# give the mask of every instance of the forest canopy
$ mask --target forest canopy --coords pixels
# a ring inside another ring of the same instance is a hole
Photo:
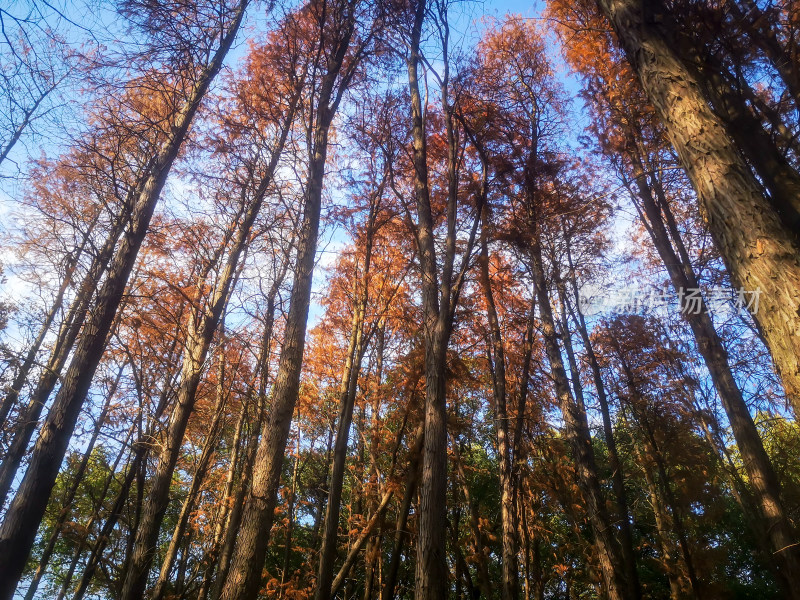
[[[0,13],[0,599],[206,600],[362,600],[800,599],[800,8],[792,0],[550,0],[546,3],[443,0],[18,0]]]

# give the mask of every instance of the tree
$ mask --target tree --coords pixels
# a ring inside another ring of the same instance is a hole
[[[208,62],[200,68],[184,99],[178,100],[178,110],[172,114],[171,135],[165,139],[145,173],[139,178],[131,196],[130,220],[114,255],[107,278],[104,282],[64,379],[37,440],[26,474],[0,527],[0,557],[7,566],[0,580],[0,595],[10,598],[28,555],[77,418],[100,358],[137,255],[167,176],[185,138],[192,120],[211,82],[222,67],[222,63],[235,38],[243,18],[246,1],[235,6],[228,16],[218,47]]]

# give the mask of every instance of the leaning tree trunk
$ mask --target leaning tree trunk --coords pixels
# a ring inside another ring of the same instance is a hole
[[[599,400],[603,422],[604,435],[609,455],[609,464],[612,470],[612,483],[620,520],[619,530],[620,534],[619,539],[626,576],[633,596],[637,600],[641,598],[641,591],[636,564],[630,520],[624,486],[624,480],[614,438],[607,399],[602,381],[599,377],[599,367],[593,352],[591,343],[587,333],[583,339],[585,349],[591,363],[598,367],[595,382]],[[556,272],[556,288],[561,308],[561,326],[563,343],[566,353],[576,401],[579,407],[585,405],[579,370],[574,350],[568,317],[569,308],[564,282]],[[586,331],[585,322],[583,322],[582,331]]]
[[[625,565],[609,519],[600,485],[585,408],[577,403],[572,395],[560,351],[547,285],[539,239],[533,239],[529,249],[532,269],[537,296],[546,351],[568,437],[572,447],[576,469],[582,490],[588,503],[587,507],[606,593],[610,600],[628,600],[633,598],[631,582],[627,581]]]
[[[642,2],[638,0],[598,0],[599,6],[609,20],[648,97],[665,126],[669,137],[698,194],[703,212],[715,242],[735,283],[751,294],[759,294],[759,307],[750,307],[755,320],[771,352],[773,360],[796,412],[800,414],[800,250],[795,232],[788,230],[762,193],[722,122],[713,112],[702,92],[702,86],[682,62],[675,49],[677,41],[665,31],[664,23],[670,18],[661,2]],[[790,556],[799,549],[790,538],[786,544],[776,549],[794,579],[798,579],[798,556]]]
[[[632,151],[629,156],[636,185],[636,195],[641,203],[641,217],[666,268],[675,291],[686,303],[681,306],[683,316],[689,324],[727,416],[754,492],[755,498],[765,522],[773,553],[771,559],[778,567],[781,578],[787,581],[795,581],[800,574],[800,548],[797,544],[797,536],[783,506],[778,479],[731,369],[725,348],[713,325],[707,305],[701,297],[697,310],[688,305],[686,298],[687,291],[699,289],[699,285],[676,227],[672,226],[671,212],[666,198],[661,193],[658,204],[652,192],[661,188],[648,185],[646,170],[640,156]],[[671,241],[663,214],[667,216],[667,224],[676,237]],[[800,597],[800,589],[791,585],[794,597]]]
[[[25,596],[25,600],[32,600],[36,593],[38,586],[50,560],[67,518],[71,515],[73,502],[84,477],[102,427],[108,416],[112,399],[115,394],[124,369],[124,365],[120,369],[107,395],[101,412],[96,421],[95,426],[80,463],[74,474],[73,481],[62,501],[63,506],[59,513],[48,541],[41,554],[38,565]],[[111,471],[113,473],[127,445],[123,444]],[[100,497],[104,498],[105,490]],[[132,427],[129,436],[133,433]]]
[[[65,377],[35,444],[27,471],[7,512],[0,528],[0,564],[4,565],[0,578],[0,600],[10,599],[23,570],[42,519],[62,461],[95,372],[100,361],[129,277],[167,177],[185,139],[192,121],[212,81],[221,68],[225,57],[233,43],[244,15],[248,0],[241,0],[230,26],[220,41],[220,45],[209,64],[200,74],[194,87],[178,114],[170,136],[154,158],[148,176],[141,180],[136,187],[131,218],[108,272]]]
[[[624,480],[624,473],[614,435],[608,398],[598,359],[591,340],[585,318],[580,309],[580,296],[570,249],[570,239],[566,238],[566,253],[569,270],[568,277],[575,306],[570,303],[565,289],[559,288],[562,307],[572,315],[578,329],[583,345],[585,355],[590,367],[600,409],[603,426],[603,431],[609,457],[609,465],[612,471],[612,487],[619,519],[620,519],[621,543],[629,579],[633,582],[635,595],[641,598],[641,590],[636,569],[631,520]]]
[[[168,425],[164,443],[148,497],[143,509],[143,518],[137,529],[131,563],[123,584],[121,600],[135,600],[144,593],[150,568],[155,554],[159,531],[169,503],[169,490],[187,426],[197,398],[197,393],[208,352],[237,279],[250,238],[252,228],[264,202],[287,137],[299,97],[295,97],[280,136],[264,174],[249,198],[250,190],[244,187],[241,192],[242,207],[237,219],[232,225],[236,232],[227,257],[207,305],[202,299],[192,314],[182,368],[177,400]]]
[[[351,12],[346,18],[321,82],[310,152],[304,211],[300,232],[289,313],[286,320],[284,341],[275,382],[270,413],[264,425],[255,460],[252,485],[246,496],[241,525],[228,572],[220,596],[224,600],[249,600],[257,596],[261,581],[262,569],[272,526],[284,456],[293,414],[298,397],[313,274],[320,220],[323,184],[328,148],[329,130],[341,96],[349,81],[340,83],[341,88],[336,91],[336,83],[343,66],[355,28],[355,17]]]

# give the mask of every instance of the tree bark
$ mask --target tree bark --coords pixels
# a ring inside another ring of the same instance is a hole
[[[627,572],[627,576],[633,585],[635,597],[641,598],[641,589],[638,579],[631,527],[631,521],[624,481],[624,475],[614,435],[608,399],[599,363],[592,344],[585,318],[580,309],[580,297],[570,250],[570,240],[566,239],[566,249],[569,271],[569,280],[575,304],[571,306],[565,289],[559,287],[559,293],[564,310],[571,313],[576,324],[583,344],[584,352],[591,370],[603,423],[603,431],[609,457],[609,465],[612,471],[612,484],[616,506],[620,522],[620,541]],[[565,321],[562,327],[566,329],[567,325]],[[578,377],[577,373],[573,373],[573,378]]]
[[[713,238],[735,283],[751,293],[760,294],[758,310],[751,309],[755,321],[771,352],[773,360],[796,412],[800,412],[800,250],[795,233],[786,228],[769,202],[765,199],[721,121],[713,112],[702,92],[702,86],[682,62],[675,49],[676,43],[659,24],[670,17],[661,2],[644,3],[639,0],[599,0],[599,6],[610,22],[647,95],[665,126],[669,137],[696,190]],[[787,544],[775,549],[797,581],[798,557],[786,556],[797,548],[790,539]]]
[[[500,459],[502,554],[502,575],[501,596],[503,600],[515,600],[519,594],[518,569],[517,558],[518,552],[516,518],[514,507],[514,499],[509,428],[509,418],[506,404],[507,390],[504,344],[490,279],[488,243],[484,228],[481,234],[479,265],[479,279],[486,305],[486,310],[489,327],[489,365],[492,376],[495,418],[495,429],[497,448]],[[484,216],[484,223],[488,221]]]
[[[796,543],[797,537],[783,507],[778,480],[741,392],[734,378],[723,343],[716,332],[706,303],[701,297],[699,310],[690,309],[686,295],[688,291],[700,289],[680,236],[671,242],[662,214],[672,214],[666,199],[662,194],[658,203],[648,182],[641,159],[636,153],[629,153],[638,194],[636,194],[641,203],[641,217],[666,268],[673,286],[681,301],[682,314],[692,329],[698,348],[711,376],[729,421],[746,470],[753,486],[757,503],[767,526],[773,553],[773,560],[778,565],[781,577],[791,581],[800,574],[800,547]],[[795,586],[793,593],[800,594]],[[678,246],[679,256],[673,244]],[[670,227],[676,235],[675,227]]]
[[[61,529],[71,513],[72,504],[79,487],[82,482],[102,426],[108,415],[111,401],[116,391],[124,369],[124,366],[119,369],[116,377],[107,395],[101,412],[96,421],[95,427],[79,465],[75,473],[73,481],[62,502],[63,507],[59,513],[47,544],[43,550],[37,567],[25,596],[25,600],[32,600],[51,557],[57,541],[61,534]],[[117,464],[120,460],[125,449],[124,443],[111,470],[112,477]],[[105,492],[110,484],[109,480],[101,497],[105,497]]]
[[[293,99],[278,141],[272,151],[269,164],[249,198],[249,189],[243,188],[241,192],[242,205],[238,217],[232,224],[236,232],[227,257],[207,305],[203,299],[193,311],[189,325],[177,399],[168,426],[149,494],[143,509],[143,518],[137,529],[131,563],[122,587],[121,600],[135,600],[143,595],[156,548],[159,531],[169,503],[169,490],[187,426],[197,398],[197,392],[209,350],[241,268],[240,262],[247,250],[252,228],[261,210],[286,140],[299,98],[299,92]]]
[[[356,283],[356,294],[348,346],[340,384],[339,395],[340,402],[336,437],[324,526],[324,533],[321,549],[315,595],[315,600],[328,600],[336,594],[331,589],[337,542],[342,492],[350,431],[362,360],[367,348],[367,341],[364,336],[364,322],[369,296],[369,280],[375,217],[375,206],[373,202],[370,207],[367,226],[363,273],[363,280],[360,285]]]

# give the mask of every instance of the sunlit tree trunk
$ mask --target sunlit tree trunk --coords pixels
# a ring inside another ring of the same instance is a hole
[[[758,311],[751,307],[755,321],[769,348],[789,398],[800,414],[800,249],[795,232],[788,230],[764,196],[722,123],[712,111],[702,92],[702,86],[682,62],[675,49],[677,42],[665,31],[664,22],[669,20],[669,13],[660,2],[643,3],[639,0],[599,0],[599,4],[612,26],[647,95],[665,126],[669,137],[698,194],[703,212],[715,242],[735,283],[753,294],[760,294]],[[786,531],[776,534],[782,539],[775,548],[776,556],[792,579],[797,580],[800,567],[800,548]]]
[[[262,208],[293,119],[294,110],[299,100],[299,94],[294,99],[282,128],[280,138],[273,149],[269,164],[262,178],[250,188],[243,188],[241,192],[242,205],[236,220],[230,225],[236,229],[228,253],[207,305],[205,299],[192,311],[176,403],[170,418],[156,471],[151,483],[149,494],[143,508],[143,518],[137,529],[131,563],[122,587],[121,600],[134,600],[144,593],[150,568],[155,552],[160,527],[169,503],[169,490],[187,426],[195,404],[198,390],[208,352],[243,264],[242,260],[247,251],[252,228]],[[212,273],[210,269],[204,276],[211,279]]]
[[[753,486],[757,503],[768,528],[768,533],[773,549],[773,559],[778,565],[783,578],[791,582],[795,567],[800,567],[800,548],[795,543],[797,535],[788,519],[781,499],[779,482],[731,369],[725,348],[715,329],[706,302],[701,299],[696,311],[688,305],[687,293],[700,288],[679,233],[674,225],[667,199],[660,193],[657,200],[653,193],[661,191],[659,185],[651,185],[640,156],[632,151],[629,156],[635,181],[635,196],[642,220],[666,268],[676,294],[683,299],[681,306],[683,316],[690,326],[697,342],[698,350],[703,358],[719,395],[744,462],[744,466]],[[675,237],[671,239],[667,225]]]

